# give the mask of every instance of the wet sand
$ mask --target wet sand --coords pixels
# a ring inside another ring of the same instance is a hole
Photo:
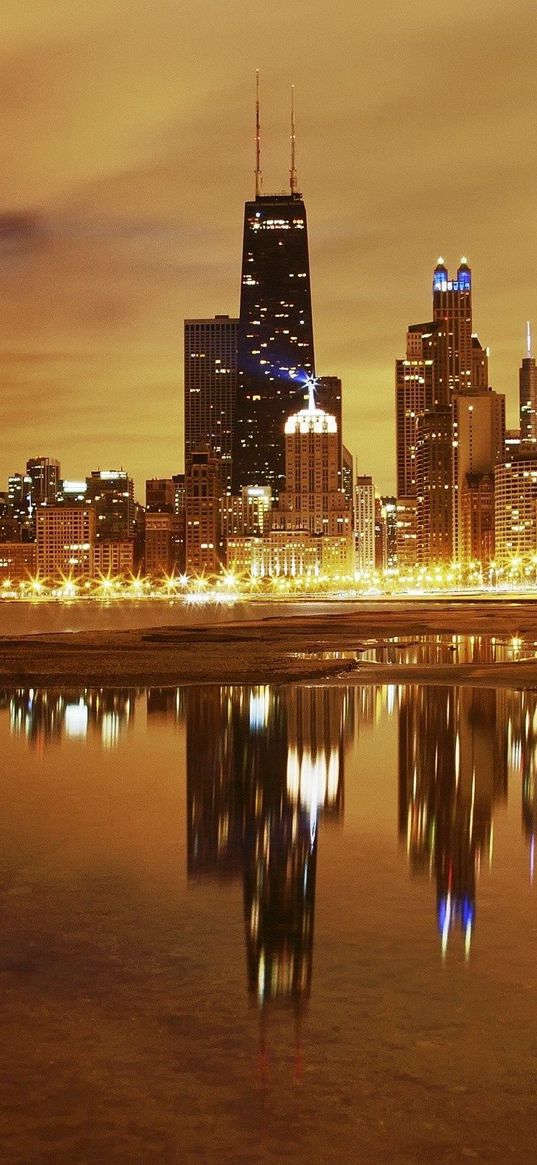
[[[479,599],[473,600],[382,600],[334,604],[334,609],[311,610],[304,603],[304,613],[287,615],[284,603],[277,615],[264,616],[261,604],[258,619],[209,624],[99,631],[72,631],[0,636],[0,684],[65,686],[71,683],[103,686],[134,685],[168,685],[202,683],[235,683],[256,684],[345,678],[345,683],[465,683],[503,687],[537,687],[537,660],[532,657],[537,636],[537,599]],[[360,658],[361,652],[394,636],[414,637],[438,635],[493,635],[506,641],[517,635],[522,641],[521,658],[512,662],[478,662],[426,664],[371,663]]]

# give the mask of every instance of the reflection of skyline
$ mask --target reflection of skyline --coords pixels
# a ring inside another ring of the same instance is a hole
[[[248,689],[236,687],[187,690],[185,694],[187,736],[188,876],[242,876],[249,992],[262,1008],[269,1000],[287,1000],[298,1004],[309,997],[311,981],[318,818],[324,812],[339,818],[343,813],[344,751],[353,734],[353,699],[347,688],[274,688],[260,686]]]
[[[186,724],[188,876],[193,877],[241,878],[243,882],[249,984],[253,994],[284,997],[300,991],[306,999],[310,983],[318,819],[343,819],[345,752],[363,729],[372,729],[397,711],[399,751],[399,832],[406,840],[410,868],[435,879],[442,950],[458,932],[469,950],[476,917],[477,884],[481,862],[492,854],[494,808],[506,797],[508,776],[521,791],[521,820],[528,847],[530,881],[534,878],[537,825],[537,692],[445,687],[355,686],[215,687],[46,691],[28,688],[0,691],[0,715],[12,733],[40,753],[52,744],[98,740],[106,750],[118,745],[133,721],[137,701],[146,701],[147,726]],[[302,946],[294,944],[293,919],[302,919]]]
[[[41,753],[51,743],[59,743],[63,738],[84,741],[91,734],[100,736],[103,748],[111,749],[117,746],[123,733],[133,721],[137,694],[136,689],[64,689],[60,692],[30,688],[18,688],[12,691],[0,692],[0,709],[8,712],[11,735],[24,736],[27,741]]]
[[[509,691],[501,693],[510,771],[520,779],[522,794],[522,825],[529,847],[530,882],[534,882],[535,870],[537,823],[537,692],[533,690]]]
[[[402,689],[399,708],[399,830],[406,840],[410,864],[414,872],[428,872],[435,877],[437,890],[437,914],[443,955],[447,949],[450,934],[457,925],[463,932],[466,955],[469,953],[476,912],[476,879],[483,856],[492,852],[493,824],[493,806],[507,796],[507,746],[499,694],[493,689],[409,686]]]

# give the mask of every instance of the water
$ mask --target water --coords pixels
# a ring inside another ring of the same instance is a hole
[[[4,763],[0,794],[0,870],[2,1025],[2,1157],[12,1165],[191,1163],[367,1162],[526,1162],[532,1159],[537,1128],[536,1073],[537,907],[535,875],[537,694],[452,687],[216,687],[203,689],[48,692],[21,690],[0,693],[0,744]]]

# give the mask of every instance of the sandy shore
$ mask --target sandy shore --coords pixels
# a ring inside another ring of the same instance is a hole
[[[537,635],[537,600],[488,600],[432,600],[388,601],[341,604],[333,611],[322,612],[285,615],[285,606],[277,616],[252,620],[218,624],[133,630],[62,632],[0,637],[0,683],[4,685],[65,686],[70,684],[107,686],[188,684],[213,682],[253,684],[327,679],[361,683],[379,682],[460,683],[516,687],[537,687],[537,661],[532,658]],[[360,659],[361,653],[375,641],[381,643],[392,636],[412,637],[437,634],[494,635],[504,640],[518,635],[522,641],[521,660],[505,663],[478,662],[430,664],[370,663]]]

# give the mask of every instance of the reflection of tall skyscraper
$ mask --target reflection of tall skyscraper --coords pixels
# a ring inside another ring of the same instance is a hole
[[[233,444],[233,493],[238,494],[245,485],[270,485],[277,494],[284,484],[284,420],[301,405],[300,380],[314,373],[314,350],[306,212],[302,196],[298,193],[294,151],[294,120],[292,115],[290,186],[289,194],[263,195],[260,160],[259,104],[257,100],[256,117],[256,176],[255,199],[245,204],[240,307],[239,372]]]
[[[402,694],[399,717],[399,813],[400,833],[406,836],[409,859],[414,870],[429,870],[436,878],[438,919],[443,953],[447,948],[450,931],[457,922],[463,928],[468,953],[475,918],[476,872],[482,855],[491,844],[493,804],[507,792],[507,749],[497,710],[497,693],[492,689],[407,687]]]
[[[343,758],[352,719],[352,700],[345,689],[238,687],[187,690],[185,697],[187,732],[188,876],[244,874],[244,906],[249,989],[262,1006],[272,999],[289,999],[297,1003],[309,994],[311,978],[317,834],[318,817],[325,812],[341,814],[343,805]]]

